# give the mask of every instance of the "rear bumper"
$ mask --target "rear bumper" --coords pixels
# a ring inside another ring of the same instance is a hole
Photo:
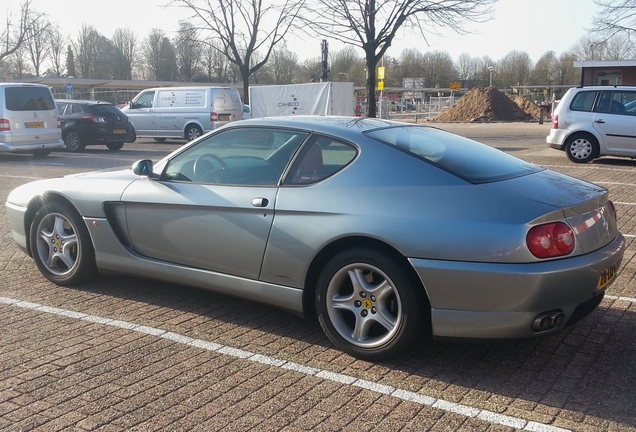
[[[569,133],[569,131],[562,129],[550,129],[549,135],[546,138],[546,142],[549,147],[560,150],[564,150],[564,144],[567,137]]]
[[[0,152],[11,153],[29,153],[34,151],[43,150],[49,150],[65,148],[64,141],[61,139],[58,141],[44,143],[32,144],[20,144],[6,143],[0,142]]]
[[[624,237],[619,233],[611,243],[601,249],[586,255],[546,262],[523,264],[501,264],[439,261],[416,259],[410,261],[422,280],[431,304],[433,336],[441,338],[495,339],[532,337],[557,331],[579,319],[594,309],[586,306],[600,301],[607,287],[603,291],[597,288],[600,275],[604,270],[614,266],[618,269],[626,247]],[[565,316],[563,323],[550,330],[539,332],[532,329],[532,322],[538,315],[550,311],[561,311]]]

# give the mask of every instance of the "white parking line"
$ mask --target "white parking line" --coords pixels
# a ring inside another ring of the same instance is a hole
[[[207,341],[192,338],[175,333],[156,328],[138,325],[133,323],[71,311],[5,297],[0,297],[0,304],[4,304],[22,308],[116,327],[160,337],[174,342],[224,354],[230,356],[293,371],[346,385],[358,387],[414,403],[473,418],[477,418],[490,423],[516,428],[522,430],[541,432],[570,432],[570,430],[476,408],[373,382],[346,375],[307,366]]]
[[[624,301],[632,303],[636,303],[636,298],[628,297],[622,297],[606,295],[605,296],[604,298],[610,300],[615,300]]]

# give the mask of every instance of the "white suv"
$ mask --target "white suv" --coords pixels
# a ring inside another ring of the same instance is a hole
[[[590,86],[572,88],[568,90],[559,103],[553,114],[553,122],[551,131],[546,140],[550,147],[564,151],[571,161],[579,163],[586,163],[600,156],[607,155],[636,158],[636,87],[614,86]]]

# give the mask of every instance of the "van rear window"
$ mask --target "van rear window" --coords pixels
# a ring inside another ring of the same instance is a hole
[[[18,87],[5,87],[5,105],[7,110],[14,111],[31,111],[54,110],[56,107],[52,96],[49,90],[44,87],[31,87],[22,86]]]

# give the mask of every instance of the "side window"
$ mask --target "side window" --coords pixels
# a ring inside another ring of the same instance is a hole
[[[612,101],[610,107],[610,112],[612,113],[624,115],[629,115],[633,116],[636,115],[636,92],[630,91],[614,91],[613,94]]]
[[[613,103],[612,96],[612,92],[610,91],[603,91],[602,93],[601,91],[601,96],[597,105],[594,111],[597,112],[602,113],[606,113],[610,112],[610,108]]]
[[[154,95],[155,91],[151,91],[142,94],[134,101],[133,108],[152,108],[153,106]]]
[[[571,104],[570,109],[574,111],[591,111],[597,92],[595,91],[581,91],[575,95]]]
[[[351,162],[357,155],[356,147],[328,137],[318,135],[314,135],[303,148],[291,171],[288,183],[294,185],[315,183],[327,178],[341,170]]]
[[[273,186],[277,184],[295,152],[308,135],[306,132],[268,128],[232,128],[212,135],[176,156],[167,165],[162,175],[162,181],[180,181],[212,184],[231,185]]]
[[[77,104],[73,104],[69,106],[72,107],[72,112],[73,114],[84,113],[84,110],[81,105]]]

